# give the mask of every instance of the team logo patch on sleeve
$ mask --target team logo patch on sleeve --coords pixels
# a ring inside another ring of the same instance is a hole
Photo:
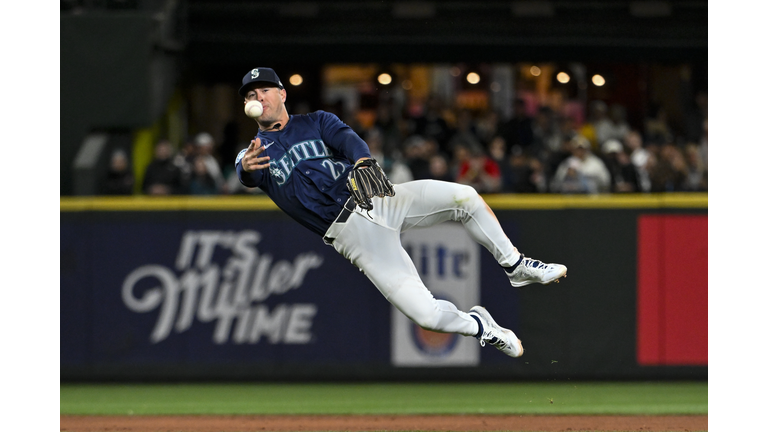
[[[237,165],[241,160],[244,156],[247,151],[247,149],[244,149],[240,151],[236,158],[235,165]]]

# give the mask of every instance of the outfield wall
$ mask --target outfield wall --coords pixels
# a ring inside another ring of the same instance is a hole
[[[403,233],[403,244],[436,297],[449,299],[465,310],[478,303],[487,307],[499,323],[513,329],[523,341],[527,352],[520,359],[510,359],[489,346],[481,349],[474,339],[422,331],[391,307],[362,273],[313,234],[283,214],[264,196],[154,199],[147,197],[105,198],[61,198],[61,358],[61,380],[255,379],[259,380],[398,379],[707,379],[707,194],[668,194],[629,196],[485,196],[513,243],[528,256],[569,265],[568,277],[557,284],[514,289],[489,253],[470,240],[458,223]]]

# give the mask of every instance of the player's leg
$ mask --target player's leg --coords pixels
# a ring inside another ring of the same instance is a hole
[[[415,323],[423,328],[433,331],[458,334],[477,337],[481,344],[490,343],[509,356],[518,357],[523,353],[522,343],[512,331],[498,326],[483,307],[476,306],[468,313],[461,311],[451,302],[436,299],[423,283],[413,263],[401,244],[399,230],[375,223],[357,212],[350,217],[339,232],[335,234],[334,248],[364,272],[389,302]],[[375,212],[380,216],[388,212],[379,210]]]
[[[504,232],[494,214],[472,187],[449,182],[426,180],[428,181],[416,181],[400,184],[396,190],[398,194],[408,194],[414,197],[406,214],[403,219],[402,231],[415,227],[428,227],[450,220],[462,223],[471,237],[492,253],[497,262],[508,267],[513,265],[520,259],[520,254]]]
[[[364,272],[386,299],[416,324],[428,330],[450,333],[456,333],[468,336],[475,336],[479,330],[477,322],[466,313],[459,310],[450,302],[436,299],[424,284],[410,258],[401,245],[398,231],[374,223],[359,214],[355,214],[350,217],[345,226],[333,242],[334,248],[341,254]]]
[[[498,263],[505,268],[513,286],[519,287],[533,283],[541,283],[546,284],[557,281],[566,274],[568,268],[559,264],[546,264],[534,259],[523,257],[504,232],[496,216],[475,189],[469,186],[448,182],[428,180],[415,181],[397,185],[396,192],[407,196],[408,208],[403,217],[402,231],[415,227],[426,227],[450,220],[462,223],[471,237],[491,252]]]

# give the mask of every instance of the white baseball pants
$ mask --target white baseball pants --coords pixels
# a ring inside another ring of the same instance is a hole
[[[419,180],[395,185],[395,197],[373,198],[374,209],[368,212],[357,207],[345,223],[333,223],[324,237],[333,239],[332,246],[342,255],[363,271],[388,301],[414,322],[423,328],[434,331],[474,336],[478,330],[477,322],[450,302],[436,299],[422,281],[415,266],[401,244],[400,233],[414,227],[429,227],[448,220],[461,222],[472,238],[491,252],[498,263],[504,266],[511,266],[519,260],[520,254],[503,231],[495,216],[474,188],[456,183],[432,180]]]

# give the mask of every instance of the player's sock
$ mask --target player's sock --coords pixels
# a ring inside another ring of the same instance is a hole
[[[510,276],[522,261],[524,256],[521,252],[519,259],[517,261],[513,266],[509,267],[503,267],[505,271]]]
[[[478,317],[474,315],[469,315],[477,322],[478,326],[478,333],[474,335],[475,338],[480,339],[484,329],[482,324]]]

